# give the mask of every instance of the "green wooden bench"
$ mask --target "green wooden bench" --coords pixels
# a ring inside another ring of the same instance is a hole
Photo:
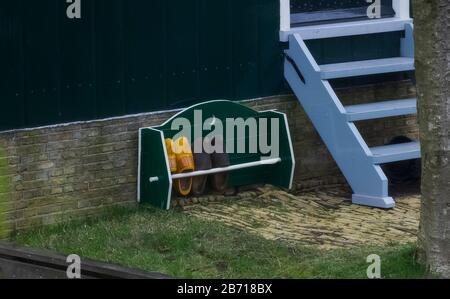
[[[219,173],[229,172],[229,187],[235,187],[258,184],[269,184],[288,189],[292,188],[295,165],[294,153],[286,115],[276,111],[259,112],[237,103],[223,100],[217,100],[196,105],[179,113],[160,126],[140,129],[139,140],[138,202],[147,203],[163,209],[170,209],[172,193],[172,182],[176,179]],[[164,139],[173,138],[183,129],[177,126],[181,119],[188,120],[192,125],[190,129],[191,136],[187,136],[192,145],[193,136],[205,138],[212,131],[202,130],[205,122],[212,119],[215,124],[219,119],[224,129],[223,137],[227,148],[231,142],[236,150],[228,152],[230,159],[230,166],[226,167],[180,174],[171,174]],[[265,156],[259,145],[257,151],[249,151],[250,142],[259,141],[263,136],[269,145],[278,139],[279,147],[277,156]],[[235,125],[237,119],[257,123],[257,130],[248,130],[249,126],[245,126],[245,134],[239,135],[246,140],[236,138],[238,129]],[[247,147],[245,152],[238,152],[236,146],[239,141]],[[226,128],[233,128],[228,133]]]

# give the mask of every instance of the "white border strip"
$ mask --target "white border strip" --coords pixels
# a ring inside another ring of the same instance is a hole
[[[288,121],[287,116],[286,114],[278,111],[272,111],[275,113],[282,115],[285,121],[286,128],[290,147],[291,157],[293,165],[292,164],[291,174],[290,185],[289,189],[292,189],[293,187],[294,178],[295,174],[296,162],[295,157],[293,144]]]
[[[169,188],[167,202],[166,210],[169,210],[171,205],[172,194],[173,182],[171,178],[172,173],[171,175],[170,164],[169,159],[167,154],[167,150],[166,146],[164,133],[162,131],[150,128],[150,130],[152,130],[160,133],[162,145],[163,145],[164,154],[166,162],[167,172],[169,180]]]
[[[140,203],[141,201],[141,165],[142,139],[142,132],[143,128],[139,128],[138,145],[138,168],[137,187],[137,202]]]

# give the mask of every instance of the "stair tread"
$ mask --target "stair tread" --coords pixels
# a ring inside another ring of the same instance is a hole
[[[331,64],[322,65],[320,66],[322,79],[333,79],[351,77],[395,72],[410,71],[414,70],[414,59],[406,57],[397,57],[393,58],[388,58],[372,60],[368,60],[351,62]]]
[[[380,118],[397,116],[415,114],[417,113],[417,101],[415,97],[410,99],[394,100],[373,103],[345,106],[347,118],[349,122],[356,121],[367,120]]]
[[[412,19],[402,19],[393,17],[391,18],[386,18],[374,20],[368,20],[345,22],[341,22],[329,24],[323,24],[307,26],[294,27],[289,30],[280,32],[280,37],[282,41],[287,41],[289,36],[293,34],[299,34],[303,40],[320,39],[348,36],[380,33],[385,32],[401,31],[405,29],[405,24],[412,23]]]
[[[413,141],[413,142],[375,147],[371,148],[371,151],[373,155],[374,164],[382,164],[400,161],[417,159],[421,157],[420,141]]]

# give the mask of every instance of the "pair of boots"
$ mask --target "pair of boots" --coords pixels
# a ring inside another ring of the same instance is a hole
[[[226,154],[225,147],[223,141],[215,138],[211,141],[211,145],[215,147],[217,151],[210,154],[203,152],[194,154],[195,168],[198,171],[207,170],[215,168],[221,168],[230,166],[230,162],[228,154]],[[228,173],[218,173],[213,175],[194,178],[192,192],[194,196],[200,196],[205,193],[208,181],[210,182],[210,186],[215,192],[224,193],[228,186]],[[203,148],[202,144],[204,140],[200,139],[195,141],[197,144],[198,148]]]
[[[225,148],[222,141],[213,138],[211,144],[214,146],[218,145],[219,151],[211,154],[203,152],[193,154],[191,146],[187,138],[182,137],[174,141],[170,139],[165,140],[170,169],[171,173],[183,173],[226,167],[230,165],[229,156],[225,152]],[[209,178],[212,189],[217,192],[225,192],[228,184],[228,173],[220,173],[209,176],[204,176],[174,180],[174,188],[179,196],[186,197],[192,193],[195,196],[204,195]],[[203,139],[194,141],[203,143]],[[203,148],[202,143],[199,148]],[[220,144],[215,143],[220,142]]]

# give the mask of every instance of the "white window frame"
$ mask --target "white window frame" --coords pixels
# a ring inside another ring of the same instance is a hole
[[[280,0],[280,31],[291,31],[291,19],[290,4],[290,0]],[[393,0],[393,8],[396,14],[395,17],[401,19],[406,20],[410,19],[410,0]]]

